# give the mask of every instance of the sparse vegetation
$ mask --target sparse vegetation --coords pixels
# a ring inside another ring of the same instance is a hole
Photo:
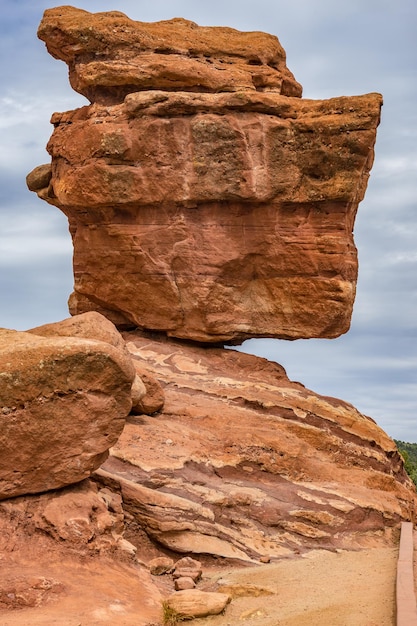
[[[417,487],[417,443],[411,443],[405,442],[398,440],[394,440],[401,455],[404,461],[404,466],[407,473]]]
[[[171,607],[167,601],[162,601],[163,619],[163,626],[175,626],[186,619],[179,613],[172,607]]]

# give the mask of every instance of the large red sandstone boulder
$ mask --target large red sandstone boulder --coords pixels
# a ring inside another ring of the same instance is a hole
[[[69,300],[72,315],[96,309],[118,325],[161,331],[171,336],[206,342],[239,342],[246,338],[263,336],[284,338],[335,337],[348,330],[355,294],[358,261],[352,234],[357,207],[364,194],[373,159],[373,151],[382,100],[378,94],[317,101],[299,99],[302,92],[285,65],[285,54],[276,38],[262,33],[242,33],[230,29],[203,28],[180,19],[148,25],[130,20],[118,12],[95,14],[65,6],[46,11],[38,32],[52,55],[69,63],[71,85],[91,100],[91,106],[52,116],[55,129],[48,146],[53,164],[35,169],[28,177],[28,187],[67,214],[74,243],[74,292]]]
[[[38,336],[49,337],[70,337],[97,340],[111,345],[119,350],[128,354],[124,340],[112,322],[97,312],[92,311],[87,313],[64,319],[60,321],[42,325],[28,330],[27,332]]]
[[[26,494],[42,492],[78,482],[87,477],[107,458],[109,448],[116,443],[131,407],[131,388],[135,373],[130,357],[122,350],[102,341],[70,337],[43,337],[28,333],[2,329],[0,333],[0,499]]]

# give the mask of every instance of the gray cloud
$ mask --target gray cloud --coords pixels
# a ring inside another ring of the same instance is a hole
[[[79,0],[75,5],[90,11],[121,10],[134,19],[149,21],[181,16],[206,25],[226,25],[245,30],[263,30],[277,35],[287,52],[287,64],[304,87],[304,97],[321,98],[378,91],[384,94],[383,114],[376,147],[376,158],[365,200],[360,204],[355,230],[360,262],[357,297],[350,333],[338,339],[289,342],[264,340],[248,341],[241,348],[282,363],[292,378],[323,394],[343,398],[376,420],[393,437],[417,442],[414,420],[417,403],[417,320],[417,208],[417,118],[416,41],[417,5],[414,0],[354,0],[342,4],[329,0],[212,0],[204,4],[185,0],[155,0],[151,3],[139,3],[135,0]],[[35,34],[46,3],[42,0],[4,0],[0,28],[0,264],[0,325],[23,329],[67,316],[66,300],[72,288],[71,247],[66,221],[59,211],[44,204],[26,190],[25,176],[34,166],[50,160],[44,148],[51,133],[50,113],[82,106],[86,100],[69,89],[66,65],[51,58]]]

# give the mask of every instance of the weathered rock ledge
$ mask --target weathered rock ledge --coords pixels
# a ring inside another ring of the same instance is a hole
[[[247,566],[294,557],[318,548],[330,550],[395,546],[400,520],[415,520],[416,493],[393,441],[371,420],[343,401],[316,395],[298,383],[290,382],[279,364],[231,350],[195,347],[172,340],[157,341],[137,332],[124,332],[124,342],[109,321],[94,312],[24,332],[2,331],[3,404],[0,476],[0,545],[4,575],[0,577],[0,612],[5,624],[33,624],[38,617],[51,624],[57,615],[87,619],[92,624],[123,618],[128,625],[147,626],[160,620],[162,596],[179,612],[205,614],[222,610],[231,596],[205,595],[219,587],[187,567],[158,582],[146,570],[145,564],[167,552],[203,555],[206,564],[239,563]],[[144,376],[147,416],[139,403],[126,419],[135,372]]]
[[[51,55],[67,63],[70,71],[69,77],[72,87],[94,102],[109,104],[121,102],[126,94],[137,91],[158,88],[168,91],[180,90],[210,92],[235,91],[272,91],[290,96],[301,96],[302,89],[286,66],[285,52],[275,36],[259,32],[243,33],[231,28],[219,27],[201,27],[193,22],[180,18],[154,23],[137,22],[118,11],[94,14],[68,6],[46,10],[37,34],[46,44]]]

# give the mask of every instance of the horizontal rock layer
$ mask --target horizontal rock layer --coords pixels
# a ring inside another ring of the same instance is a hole
[[[416,491],[405,472],[395,444],[374,422],[343,401],[318,395],[287,378],[282,367],[266,360],[229,350],[205,349],[151,340],[134,333],[124,333],[128,348],[136,361],[144,360],[164,386],[165,405],[160,414],[151,418],[131,416],[110,457],[95,475],[98,481],[121,493],[124,507],[150,536],[167,548],[184,553],[204,553],[250,561],[263,555],[282,557],[316,547],[349,549],[389,542],[401,519],[415,519]]]
[[[266,91],[271,90],[284,95],[301,96],[302,89],[286,66],[285,52],[275,36],[257,32],[240,32],[231,28],[219,27],[200,27],[193,22],[179,18],[153,23],[146,23],[134,21],[118,11],[94,14],[68,6],[62,6],[45,11],[38,33],[52,55],[68,64],[70,81],[73,88],[94,102],[113,103],[122,101],[126,94],[141,90],[157,89],[214,92],[250,90],[255,91]]]

